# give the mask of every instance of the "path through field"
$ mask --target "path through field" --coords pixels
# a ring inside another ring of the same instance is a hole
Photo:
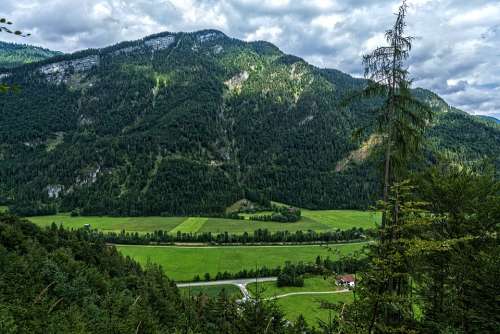
[[[253,298],[247,288],[247,285],[251,283],[260,283],[264,282],[277,281],[277,277],[263,277],[261,278],[254,278],[238,279],[228,280],[206,281],[202,282],[182,283],[176,284],[180,288],[202,286],[230,285],[234,285],[238,287],[242,293],[243,297],[240,301],[244,301]],[[265,300],[271,300],[297,295],[305,295],[328,294],[343,293],[351,291],[348,289],[341,289],[343,290],[327,291],[309,291],[293,292],[275,296],[271,297],[265,298]]]
[[[263,277],[261,278],[253,278],[241,279],[225,280],[209,281],[201,282],[183,283],[177,284],[178,288],[201,286],[227,285],[235,285],[239,288],[243,295],[242,300],[247,300],[251,298],[251,294],[249,292],[246,287],[248,283],[259,283],[263,282],[276,281],[278,277]]]
[[[348,289],[341,289],[343,290],[327,291],[313,291],[297,292],[293,292],[266,298],[266,300],[272,300],[286,297],[296,295],[307,295],[324,294],[328,294],[343,293],[351,291]]]

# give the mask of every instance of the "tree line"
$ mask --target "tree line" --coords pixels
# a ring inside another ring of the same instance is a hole
[[[318,255],[315,260],[309,263],[301,262],[296,263],[286,262],[283,266],[279,266],[274,268],[262,267],[252,269],[245,269],[231,273],[227,271],[221,272],[217,272],[216,275],[212,275],[208,272],[201,276],[198,274],[193,277],[193,281],[203,281],[247,278],[270,277],[283,275],[288,276],[302,276],[306,274],[328,276],[337,274],[352,273],[366,269],[369,260],[366,257],[344,256],[333,261],[329,256],[323,258]],[[285,281],[290,280],[286,277],[282,277]]]
[[[104,232],[87,228],[81,228],[80,232],[86,234],[90,238],[116,244],[152,244],[163,243],[167,244],[172,243],[192,242],[197,243],[232,244],[276,243],[325,243],[348,242],[365,241],[369,236],[371,231],[360,228],[352,228],[348,230],[341,230],[322,232],[311,231],[313,230],[292,232],[286,231],[280,231],[272,232],[267,229],[258,229],[251,233],[245,232],[241,234],[231,234],[227,232],[214,234],[210,232],[194,233],[187,233],[179,231],[173,234],[160,230],[144,233],[122,231],[118,233],[114,232]]]

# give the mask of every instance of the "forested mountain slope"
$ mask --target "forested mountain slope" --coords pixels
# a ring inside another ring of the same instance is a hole
[[[25,64],[42,60],[61,54],[61,52],[49,50],[48,49],[22,44],[8,43],[0,41],[0,68],[11,68]]]
[[[164,33],[98,50],[87,50],[20,67],[3,74],[4,82],[22,85],[22,92],[5,94],[0,100],[0,191],[3,201],[43,209],[46,203],[56,203],[61,210],[80,209],[89,214],[201,214],[220,213],[227,206],[249,193],[307,208],[364,208],[378,196],[378,155],[372,152],[378,140],[369,126],[375,121],[372,109],[377,100],[354,103],[345,108],[341,103],[347,94],[364,86],[364,80],[356,79],[337,70],[319,69],[294,56],[284,54],[272,44],[265,42],[245,42],[230,38],[214,29],[191,33]],[[415,94],[432,105],[437,114],[428,133],[430,139],[428,159],[434,162],[441,154],[472,162],[489,157],[500,167],[500,127],[450,107],[432,92],[416,89]],[[367,126],[368,130],[360,140],[354,140],[351,135],[356,129]]]

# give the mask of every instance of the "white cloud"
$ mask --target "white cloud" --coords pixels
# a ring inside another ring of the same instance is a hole
[[[361,55],[384,43],[383,32],[391,26],[399,0],[356,0],[350,1],[328,0],[78,0],[2,0],[0,16],[5,16],[17,23],[16,28],[30,31],[33,35],[27,40],[22,41],[64,51],[71,51],[91,47],[101,47],[121,41],[140,38],[148,34],[164,31],[190,31],[209,28],[221,29],[230,36],[247,40],[267,40],[273,42],[285,52],[297,55],[320,67],[332,67],[356,75],[362,74]],[[449,103],[472,113],[500,114],[500,16],[500,2],[496,0],[409,0],[408,31],[417,37],[408,64],[416,85],[433,90],[444,97]],[[2,39],[16,41],[20,40],[3,34]]]

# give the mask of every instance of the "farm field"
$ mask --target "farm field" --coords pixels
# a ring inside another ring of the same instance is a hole
[[[247,285],[247,288],[254,296],[258,288],[258,290],[262,298],[267,298],[285,294],[289,293],[300,292],[304,292],[333,291],[339,289],[336,285],[333,277],[328,277],[325,279],[321,276],[315,276],[311,277],[304,278],[304,287],[278,287],[276,282],[272,282],[252,283]]]
[[[319,232],[331,231],[338,229],[349,229],[355,227],[372,228],[380,219],[380,214],[370,212],[350,210],[302,210],[302,217],[300,221],[293,223],[282,223],[276,222],[243,220],[219,218],[191,217],[162,217],[158,216],[144,217],[120,217],[98,216],[85,216],[71,217],[68,213],[46,216],[27,217],[31,221],[40,226],[48,226],[53,223],[60,224],[67,228],[80,228],[89,223],[91,227],[106,232],[119,232],[123,230],[130,232],[146,233],[161,230],[171,233],[201,233],[205,232],[237,234],[252,233],[258,229],[267,229],[271,232],[288,230],[289,232],[313,230]]]
[[[107,232],[119,232],[123,230],[131,232],[140,232],[145,233],[160,229],[169,231],[175,228],[187,219],[186,217],[162,217],[158,216],[144,217],[120,217],[98,216],[82,216],[72,217],[67,213],[63,214],[44,216],[27,217],[27,219],[40,226],[50,226],[53,222],[58,225],[62,224],[66,228],[72,228],[76,229],[82,227],[86,224],[90,224],[92,229],[98,229]]]
[[[179,288],[182,295],[187,296],[192,295],[190,296],[195,296],[201,293],[205,294],[211,297],[217,297],[223,289],[231,298],[241,298],[242,295],[240,290],[237,286],[233,285],[219,285],[217,286],[207,286],[185,287]]]
[[[154,246],[128,245],[116,245],[117,249],[123,254],[132,258],[144,265],[149,261],[161,265],[169,277],[178,281],[191,281],[195,275],[203,276],[207,271],[212,277],[218,273],[226,271],[232,273],[245,269],[249,270],[265,266],[271,268],[284,265],[285,261],[296,262],[313,262],[317,255],[334,257],[327,247],[314,245],[288,246],[237,246],[203,247]],[[365,243],[354,243],[350,244],[339,244],[331,247],[337,249],[342,254],[349,254],[361,249]]]
[[[353,301],[353,292],[346,292],[344,293],[340,293],[320,295],[293,295],[277,299],[276,301],[284,313],[286,318],[291,321],[295,321],[300,314],[302,314],[309,325],[317,325],[318,320],[328,321],[330,314],[330,310],[321,309],[320,306],[321,301],[333,303],[341,302],[345,303],[349,303]]]

